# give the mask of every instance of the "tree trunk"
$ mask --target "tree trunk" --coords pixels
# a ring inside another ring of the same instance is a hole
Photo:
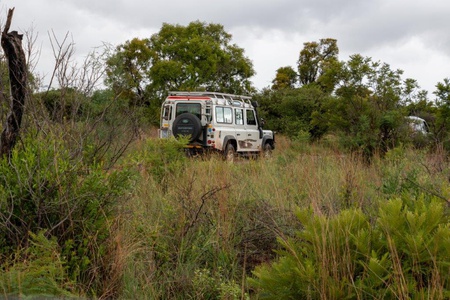
[[[8,33],[14,10],[15,9],[9,9],[8,14],[7,21],[1,37],[1,44],[8,62],[9,75],[11,90],[11,99],[10,110],[0,138],[0,156],[10,155],[19,135],[25,103],[27,96],[27,71],[25,55],[22,46],[22,37],[24,36],[15,31]]]

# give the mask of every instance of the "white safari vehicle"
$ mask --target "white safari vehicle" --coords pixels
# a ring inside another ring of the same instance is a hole
[[[227,160],[233,160],[236,154],[249,156],[259,154],[269,157],[275,145],[275,136],[271,130],[263,130],[261,122],[256,111],[257,103],[247,96],[236,95],[214,92],[171,92],[162,104],[159,137],[164,138],[186,136],[190,139],[186,149],[189,154],[201,153],[207,150],[213,150],[222,153]]]

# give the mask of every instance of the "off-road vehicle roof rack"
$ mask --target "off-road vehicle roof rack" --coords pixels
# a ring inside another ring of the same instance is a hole
[[[197,92],[176,91],[170,91],[168,96],[175,96],[196,97],[209,97],[218,99],[222,99],[229,100],[231,104],[234,101],[241,101],[248,104],[253,105],[252,101],[250,100],[253,99],[249,96],[238,95],[225,93],[213,92],[204,91],[206,92],[196,91]]]

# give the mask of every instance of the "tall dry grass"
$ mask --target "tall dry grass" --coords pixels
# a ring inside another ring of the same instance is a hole
[[[154,139],[143,140],[137,145],[124,165],[136,169],[138,175],[132,198],[126,205],[123,232],[126,242],[133,246],[124,269],[124,297],[152,299],[184,299],[189,298],[204,299],[244,299],[251,294],[245,279],[257,265],[271,261],[276,255],[274,251],[279,247],[277,240],[292,236],[301,226],[294,215],[297,208],[312,207],[315,215],[334,215],[347,208],[358,208],[369,213],[378,205],[378,201],[398,193],[426,191],[438,194],[444,199],[450,191],[448,184],[442,184],[442,179],[449,174],[448,163],[443,153],[436,152],[431,155],[406,149],[395,150],[383,159],[377,158],[369,165],[359,156],[340,152],[329,145],[311,145],[279,137],[274,155],[271,159],[241,159],[233,164],[225,163],[220,156],[213,155],[206,158],[176,158],[164,157],[164,151],[155,154]],[[162,175],[154,170],[162,166],[164,170]],[[424,157],[420,162],[416,161],[418,156]],[[147,159],[154,154],[157,159]]]

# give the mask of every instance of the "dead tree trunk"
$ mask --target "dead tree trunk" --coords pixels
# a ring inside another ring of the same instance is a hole
[[[11,99],[10,110],[0,138],[0,156],[10,155],[19,135],[25,103],[27,96],[27,72],[25,54],[22,47],[22,38],[23,36],[16,31],[8,32],[10,27],[14,9],[9,9],[8,14],[7,21],[1,37],[1,44],[8,62],[9,75],[11,91]]]

